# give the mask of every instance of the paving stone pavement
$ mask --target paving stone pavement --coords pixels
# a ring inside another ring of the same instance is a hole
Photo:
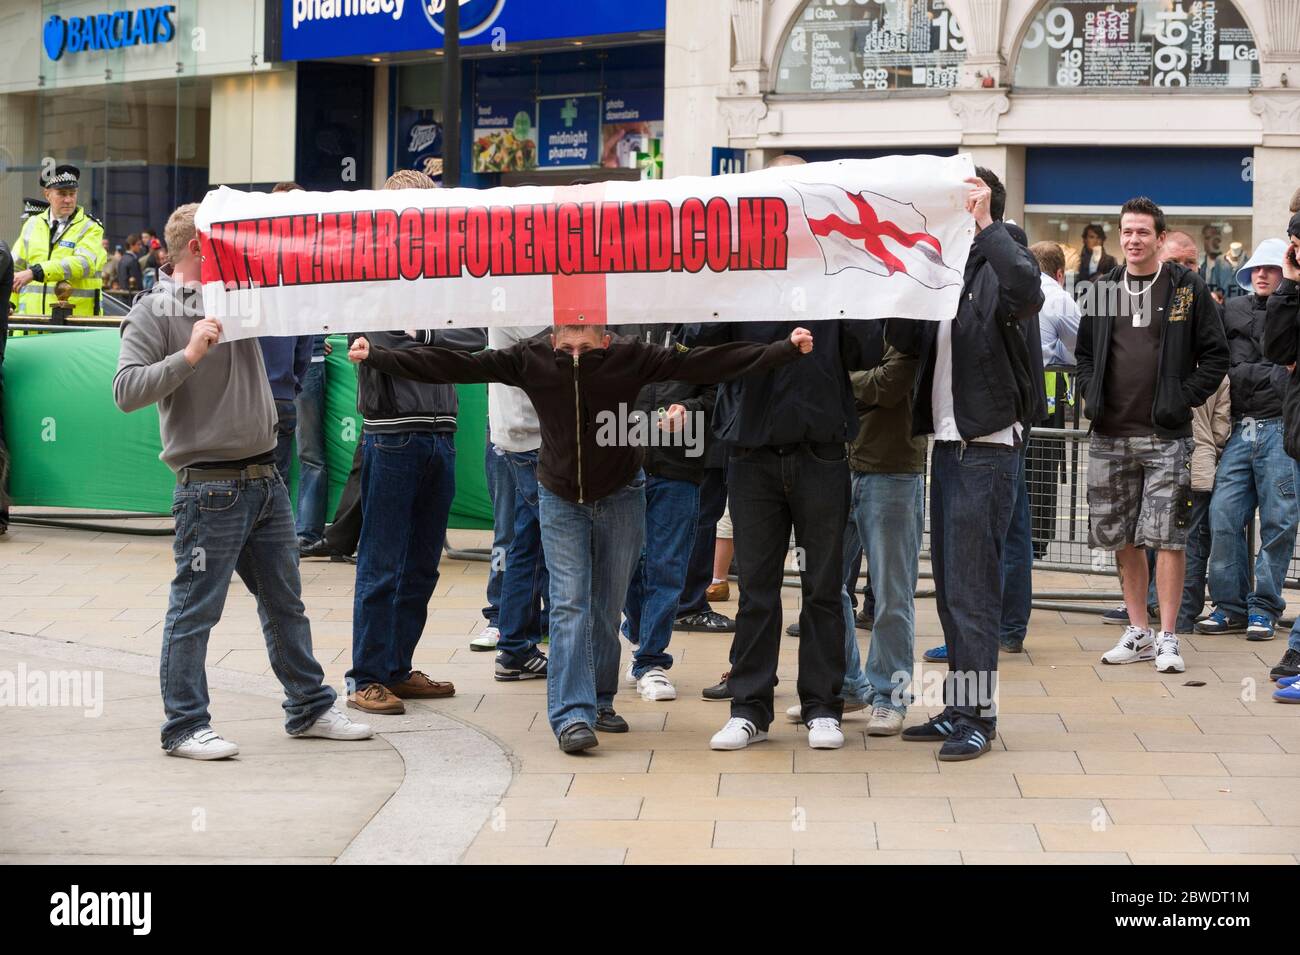
[[[208,652],[215,718],[244,747],[239,761],[225,766],[166,759],[158,749],[157,648],[171,567],[170,540],[16,525],[0,543],[0,670],[62,666],[77,658],[104,671],[104,716],[91,720],[68,708],[0,708],[0,861],[141,859],[208,861],[462,861],[466,863],[855,863],[892,861],[981,864],[1296,863],[1300,857],[1300,811],[1292,795],[1300,769],[1300,708],[1273,704],[1267,674],[1284,642],[1253,644],[1238,636],[1183,638],[1187,673],[1168,677],[1143,664],[1105,668],[1098,659],[1119,634],[1092,615],[1034,611],[1024,655],[1002,655],[1000,731],[993,752],[971,763],[940,764],[934,746],[865,737],[862,715],[846,717],[844,750],[808,750],[803,728],[778,720],[769,741],[737,753],[712,753],[707,739],[727,717],[727,706],[699,698],[727,667],[728,636],[678,633],[672,640],[677,701],[649,704],[621,685],[617,705],[633,729],[576,758],[559,752],[545,720],[545,683],[498,684],[492,680],[492,654],[470,652],[468,641],[481,628],[486,564],[446,559],[415,665],[458,686],[455,699],[412,705],[405,717],[373,718],[381,737],[359,745],[286,739],[252,600],[236,581]],[[332,684],[340,688],[349,657],[353,566],[306,560],[301,571],[316,651]],[[921,651],[942,641],[933,599],[918,600],[916,659],[925,686],[942,670],[920,661]],[[1113,578],[1040,572],[1040,590],[1114,590]],[[797,640],[783,637],[777,711],[794,702]],[[487,547],[486,532],[451,532],[453,547]],[[786,591],[786,622],[798,619],[798,591]],[[909,723],[940,709],[918,704]]]

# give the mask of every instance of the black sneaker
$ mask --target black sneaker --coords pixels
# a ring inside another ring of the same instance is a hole
[[[674,625],[674,629],[687,632],[722,633],[735,631],[735,624],[734,620],[712,610],[687,615],[677,619]]]
[[[867,608],[865,608],[856,613],[854,620],[856,629],[868,631],[872,631],[874,622],[874,607],[869,614]]]
[[[611,733],[625,733],[629,731],[629,726],[625,719],[616,713],[612,707],[598,708],[598,714],[595,726],[597,731]]]
[[[590,726],[584,723],[575,723],[564,728],[559,735],[558,740],[559,746],[562,751],[568,753],[577,753],[600,745]]]
[[[1300,675],[1300,651],[1289,647],[1285,652],[1279,664],[1270,671],[1270,679],[1276,682],[1284,677]]]
[[[946,740],[954,731],[956,723],[946,710],[922,724],[906,727],[901,734],[901,738],[907,741],[913,741],[932,742]],[[988,734],[990,740],[996,739],[996,730],[994,727]]]
[[[958,722],[939,750],[937,758],[942,761],[960,761],[974,759],[989,751],[990,747],[990,735],[974,724],[966,721]]]
[[[299,541],[299,551],[300,559],[321,559],[332,558],[342,555],[329,545],[323,537],[315,541],[306,543]]]
[[[1125,606],[1121,606],[1101,614],[1103,624],[1128,626],[1129,621],[1129,615]]]
[[[1024,644],[1022,639],[1007,637],[1002,637],[999,641],[1001,651],[1016,654],[1024,653]]]
[[[1246,631],[1248,622],[1246,618],[1232,617],[1226,612],[1216,608],[1211,614],[1196,623],[1194,628],[1197,633],[1207,635],[1241,633]]]
[[[496,653],[494,679],[499,682],[512,682],[533,679],[546,679],[548,662],[547,656],[533,645],[525,654],[519,655],[501,649]]]
[[[730,670],[722,675],[718,683],[712,686],[705,688],[702,692],[703,699],[711,701],[728,701],[733,698],[728,685],[728,679],[730,675]]]
[[[798,621],[795,621],[788,625],[785,631],[787,635],[798,638],[800,635],[800,625]]]

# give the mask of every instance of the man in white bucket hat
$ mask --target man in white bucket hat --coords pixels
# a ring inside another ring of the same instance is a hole
[[[1200,634],[1245,633],[1247,641],[1272,640],[1275,624],[1285,608],[1282,588],[1295,541],[1300,512],[1296,496],[1294,463],[1284,448],[1282,415],[1289,373],[1287,367],[1268,360],[1264,353],[1264,328],[1268,300],[1283,278],[1282,262],[1288,244],[1283,239],[1265,239],[1236,274],[1237,284],[1248,293],[1230,298],[1224,308],[1224,324],[1229,347],[1232,430],[1218,468],[1210,512],[1212,539],[1208,571],[1209,592],[1216,609],[1195,627]],[[1248,582],[1248,554],[1245,528],[1259,509],[1260,532],[1253,591]]]

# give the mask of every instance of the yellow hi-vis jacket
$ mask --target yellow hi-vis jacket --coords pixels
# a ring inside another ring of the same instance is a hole
[[[40,264],[44,279],[35,279],[13,294],[17,313],[29,315],[50,315],[52,307],[58,300],[54,290],[58,282],[65,280],[73,286],[69,300],[75,316],[101,315],[102,272],[108,256],[103,246],[103,225],[81,207],[77,207],[62,231],[52,235],[49,211],[30,217],[25,223],[12,251],[16,272]]]

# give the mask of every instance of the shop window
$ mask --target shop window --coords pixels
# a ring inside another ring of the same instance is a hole
[[[808,0],[794,19],[780,56],[775,87],[777,93],[826,93],[903,90],[950,89],[958,85],[961,65],[965,58],[966,42],[960,26],[943,0]]]
[[[1259,55],[1255,40],[1239,8],[1230,0],[1047,0],[1034,16],[1021,42],[1014,75],[1014,86],[1024,89],[1105,89],[1143,87],[1206,89],[1211,88],[1250,88],[1260,85]]]

